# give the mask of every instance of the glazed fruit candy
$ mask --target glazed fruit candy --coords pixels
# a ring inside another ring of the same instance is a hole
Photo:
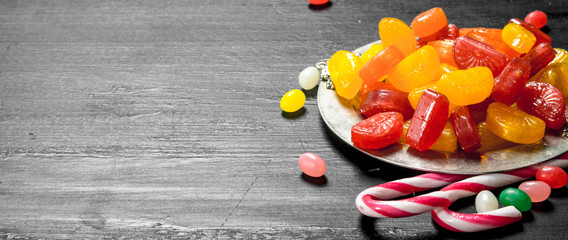
[[[451,125],[448,121],[446,124],[440,136],[436,141],[429,149],[430,150],[442,151],[451,152],[455,151],[457,148],[457,138]],[[403,133],[401,137],[398,142],[405,145],[406,136],[411,120],[404,121],[403,129]]]
[[[551,64],[556,63],[567,62],[568,60],[568,51],[567,51],[563,49],[557,48],[553,48],[555,51],[556,52],[555,57],[550,63]]]
[[[449,102],[445,96],[435,91],[428,89],[423,93],[410,123],[407,134],[406,133],[405,143],[414,148],[420,151],[423,151],[428,149],[434,144],[441,134],[445,126],[447,121]]]
[[[485,121],[478,123],[477,128],[478,129],[481,140],[481,148],[477,150],[479,151],[477,152],[483,152],[492,151],[494,150],[506,148],[516,145],[515,143],[506,140],[496,135],[489,130]]]
[[[488,67],[474,67],[466,70],[457,70],[453,72],[443,74],[437,84],[438,91],[446,96],[452,104],[463,106],[474,104],[481,102],[490,96],[494,82],[493,76]]]
[[[437,84],[435,83],[433,84],[428,85],[421,87],[415,88],[408,93],[408,99],[413,109],[417,109],[416,108],[420,99],[422,95],[427,89],[431,89],[435,91],[437,91]],[[449,106],[449,111],[458,106],[455,105],[450,103]]]
[[[392,45],[385,48],[374,56],[373,58],[360,69],[359,74],[360,78],[368,85],[372,86],[375,85],[380,81],[384,79],[390,70],[397,64],[405,58],[405,55],[400,51],[396,45]]]
[[[558,88],[562,92],[565,97],[568,96],[568,62],[564,62],[562,63],[557,63],[551,64],[546,67],[538,74],[534,76],[531,80],[548,83]]]
[[[412,117],[414,110],[410,104],[408,100],[408,94],[397,90],[382,89],[378,89],[370,92],[366,98],[365,102],[361,105],[360,110],[361,115],[366,118],[370,117],[378,113],[383,112],[388,112],[392,111],[401,113],[403,115],[404,119],[408,119]]]
[[[524,88],[527,81],[529,77],[531,66],[529,62],[525,60],[518,58],[513,58],[507,65],[500,75],[495,78],[495,83],[493,88],[492,95],[493,99],[502,103],[508,106],[512,105],[518,98]]]
[[[455,133],[460,146],[466,153],[470,153],[475,151],[481,147],[481,139],[475,121],[469,111],[468,106],[462,106],[452,109],[450,116],[450,121]]]
[[[555,57],[556,53],[552,47],[547,43],[544,42],[539,44],[534,47],[524,56],[521,58],[530,62],[531,66],[531,72],[529,77],[533,77],[535,75],[550,63]]]
[[[413,31],[410,28],[410,27],[400,20],[395,18],[383,18],[379,23],[378,27],[379,29],[379,33],[383,46],[386,47],[391,45],[395,45],[407,56],[416,50],[417,46],[416,38]]]
[[[508,60],[507,56],[502,53],[497,51],[491,46],[473,39],[465,36],[460,36],[454,42],[454,60],[459,69],[468,69],[468,68],[484,66],[489,68],[493,74],[493,76],[498,76],[509,60]]]
[[[502,37],[504,42],[511,47],[516,51],[520,53],[527,53],[533,46],[536,42],[536,38],[532,32],[521,26],[517,24],[513,23],[508,23],[503,29],[502,33]]]
[[[411,28],[415,35],[420,38],[428,36],[434,34],[442,29],[448,25],[448,21],[444,12],[442,8],[436,7],[421,13],[414,18],[410,25]]]
[[[513,107],[509,107],[499,102],[490,103],[487,113],[486,121],[488,129],[496,135],[509,141],[522,144],[529,144],[534,143],[543,138],[545,132],[546,124],[545,122],[537,117],[533,116]]]
[[[417,50],[400,62],[388,72],[387,81],[388,82],[398,89],[404,92],[408,92],[414,88],[424,86],[437,80],[440,76],[440,61],[438,55],[432,46],[427,45]]]
[[[384,48],[381,44],[375,43],[377,44],[372,44],[371,47],[360,56],[360,60],[362,65],[364,65],[376,55],[384,49]]]
[[[351,128],[351,140],[355,146],[368,149],[379,149],[395,143],[399,139],[402,134],[403,128],[403,115],[397,112],[383,112],[377,114],[358,123]]]
[[[358,92],[363,82],[359,77],[358,73],[362,65],[358,56],[348,51],[340,50],[333,54],[328,61],[328,70],[336,91],[338,95],[348,100],[353,99]]]
[[[564,187],[568,182],[568,176],[566,172],[561,168],[553,166],[544,166],[537,171],[535,176],[538,181],[542,181],[548,184],[551,188],[556,189]]]
[[[521,96],[517,101],[517,105],[520,109],[545,121],[548,128],[554,129],[558,129],[562,127],[566,121],[566,102],[564,96],[560,90],[549,83],[541,82],[528,82],[521,92]]]

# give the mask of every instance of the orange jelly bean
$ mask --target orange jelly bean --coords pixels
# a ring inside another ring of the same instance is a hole
[[[420,38],[428,36],[433,34],[439,31],[448,25],[448,21],[446,16],[442,8],[436,7],[421,13],[414,18],[410,25],[411,28],[416,36]]]
[[[502,34],[502,38],[505,43],[516,51],[520,53],[527,53],[533,47],[536,42],[536,38],[534,34],[530,31],[520,25],[513,23],[508,23],[503,29]]]
[[[335,89],[338,95],[348,100],[353,99],[357,94],[363,82],[359,77],[358,73],[362,65],[358,56],[348,51],[340,50],[333,54],[329,60],[327,65],[331,79],[335,87]]]
[[[475,67],[465,70],[457,70],[453,72],[443,74],[437,84],[438,91],[446,96],[452,104],[463,106],[474,104],[484,101],[491,94],[494,83],[494,79],[491,70],[486,67]]]
[[[417,44],[416,37],[410,27],[400,20],[395,18],[383,18],[378,25],[380,38],[384,47],[395,45],[407,56],[416,50]]]
[[[440,61],[437,52],[432,46],[426,45],[416,51],[407,57],[390,70],[386,80],[396,88],[404,92],[408,92],[415,88],[427,85],[437,80],[441,76],[440,67]]]

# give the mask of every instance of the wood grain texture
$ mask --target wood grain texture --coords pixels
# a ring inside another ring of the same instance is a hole
[[[499,230],[467,235],[449,232],[435,225],[428,214],[408,218],[375,220],[361,216],[354,207],[355,196],[364,189],[377,184],[421,173],[378,162],[346,146],[328,130],[319,115],[315,91],[307,91],[307,102],[300,114],[283,114],[278,105],[282,93],[298,87],[297,75],[303,69],[341,49],[351,50],[378,39],[377,23],[383,17],[396,17],[408,23],[420,12],[435,6],[443,7],[450,22],[460,27],[501,27],[512,17],[522,18],[534,8],[549,13],[548,31],[555,47],[568,49],[568,1],[535,2],[531,1],[334,1],[326,8],[318,9],[301,0],[197,1],[85,1],[0,1],[0,238],[149,238],[240,239],[478,239],[494,238],[511,239],[567,239],[568,189],[556,190],[551,198],[525,215],[522,222]],[[314,179],[301,175],[296,159],[304,152],[315,152],[327,161],[328,170],[324,178]],[[473,199],[463,199],[454,204],[456,210],[473,212]]]

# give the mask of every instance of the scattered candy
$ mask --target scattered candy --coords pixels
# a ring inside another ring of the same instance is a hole
[[[299,158],[298,163],[300,168],[302,172],[309,176],[314,177],[320,177],[324,175],[326,171],[326,164],[324,160],[316,154],[307,152],[309,153],[307,153],[302,154]]]
[[[302,108],[304,104],[306,99],[305,95],[301,90],[297,89],[294,89],[284,94],[280,101],[280,106],[283,111],[288,112],[295,112]]]
[[[309,3],[315,5],[321,5],[325,4],[329,2],[329,0],[308,0]]]
[[[521,190],[516,188],[505,188],[507,189],[503,190],[499,196],[499,201],[505,206],[514,206],[518,210],[522,212],[523,212],[527,211],[531,209],[532,205],[531,199],[528,194]]]
[[[479,192],[476,197],[475,200],[475,207],[477,212],[480,213],[491,211],[495,210],[499,208],[499,203],[496,197],[492,192],[487,190],[482,190],[484,191]]]
[[[547,183],[540,181],[526,181],[522,183],[521,183],[518,188],[528,194],[531,199],[532,202],[540,202],[544,201],[550,196],[551,192],[551,188]]]
[[[315,67],[311,66],[304,69],[298,76],[299,84],[303,89],[308,90],[313,89],[318,83],[320,78],[320,74],[319,70]]]
[[[537,28],[541,28],[545,26],[547,22],[547,17],[546,13],[543,12],[538,10],[534,10],[536,11],[533,11],[528,14],[527,15],[524,20],[526,22],[531,24]]]
[[[561,168],[554,166],[544,166],[537,171],[536,175],[536,179],[543,182],[547,183],[551,188],[555,189],[564,187],[567,184],[568,180],[568,174]]]

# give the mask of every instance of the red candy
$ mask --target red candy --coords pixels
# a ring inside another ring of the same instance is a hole
[[[491,46],[481,42],[465,36],[460,36],[454,42],[454,60],[459,69],[466,69],[474,67],[482,67],[480,66],[488,67],[492,72],[494,76],[498,76],[506,65],[508,61],[507,56],[491,47]]]
[[[369,94],[368,94],[364,104],[360,107],[360,111],[363,117],[367,118],[381,112],[388,112],[392,111],[401,113],[403,115],[404,119],[408,119],[412,117],[414,110],[410,104],[408,98],[408,94],[397,90],[384,89],[372,90]]]
[[[403,130],[403,123],[404,119],[402,114],[398,112],[381,112],[383,113],[378,113],[354,125],[351,129],[351,140],[355,146],[368,149],[379,149],[395,143],[401,137]]]
[[[445,39],[453,40],[459,37],[459,30],[456,25],[452,24],[448,24],[447,26],[443,28],[439,31],[431,35],[424,37],[420,38],[417,40],[418,48],[419,48],[425,45],[429,42],[431,41],[442,40],[447,40]]]
[[[536,176],[535,176],[538,181],[546,182],[551,188],[555,189],[560,188],[566,185],[568,181],[568,175],[562,168],[551,166],[544,166],[537,171]]]
[[[529,77],[531,66],[529,62],[525,60],[518,58],[513,58],[507,65],[500,75],[495,78],[495,83],[492,91],[492,95],[493,99],[502,103],[508,106],[512,105],[519,97]]]
[[[460,106],[452,109],[450,116],[450,120],[458,141],[460,145],[464,152],[469,153],[473,152],[481,147],[481,138],[478,130],[477,125],[467,106]]]
[[[330,1],[328,0],[308,0],[309,3],[315,5],[322,5],[327,3],[328,2]]]
[[[443,95],[431,89],[427,89],[422,95],[419,101],[409,126],[405,139],[405,143],[414,148],[420,151],[425,151],[431,147],[441,135],[447,120],[449,105],[448,99]]]
[[[556,51],[553,49],[549,43],[544,42],[534,46],[527,54],[521,58],[528,61],[529,61],[531,65],[531,72],[529,78],[532,77],[545,67],[554,59],[556,55]]]
[[[547,16],[544,12],[537,10],[534,11],[529,13],[525,18],[525,22],[529,23],[536,27],[537,28],[541,28],[545,26],[547,22]]]
[[[559,89],[548,83],[542,82],[528,82],[520,94],[520,96],[517,102],[517,106],[526,113],[533,115],[543,120],[548,128],[554,129],[558,129],[562,127],[566,120],[566,104],[565,97]]]

